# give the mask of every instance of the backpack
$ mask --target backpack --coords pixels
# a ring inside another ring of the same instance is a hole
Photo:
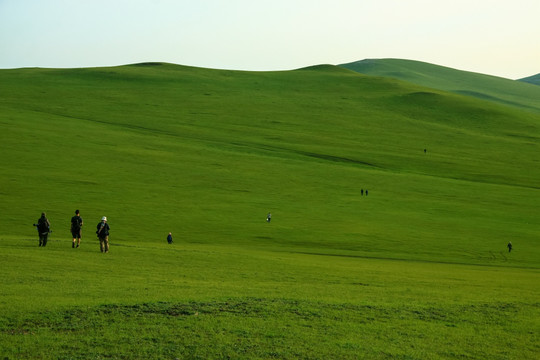
[[[75,216],[71,218],[72,228],[74,230],[79,230],[81,228],[82,218],[79,217],[79,216]]]
[[[96,233],[99,238],[104,238],[104,237],[109,235],[109,227],[107,223],[100,222],[97,226],[97,230]]]
[[[41,233],[48,233],[49,231],[49,229],[46,218],[43,218],[43,217],[38,220],[38,231]]]

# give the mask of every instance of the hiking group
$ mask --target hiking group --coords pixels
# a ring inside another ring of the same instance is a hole
[[[100,243],[100,249],[102,253],[109,253],[109,235],[110,227],[107,221],[107,217],[103,216],[101,220],[97,225],[96,233]],[[78,248],[80,247],[83,222],[79,210],[75,210],[75,214],[71,219],[72,248]],[[33,224],[37,229],[39,237],[39,247],[44,247],[47,243],[49,233],[53,231],[50,228],[50,223],[46,216],[45,212],[43,212],[37,222],[38,223]],[[172,233],[170,231],[167,237],[168,245],[173,243]],[[272,217],[271,213],[267,213],[266,222],[270,223]],[[507,243],[508,252],[511,252],[513,247],[511,242]],[[364,189],[361,189],[362,197],[364,194]],[[367,197],[368,191],[366,188],[365,194]]]
[[[97,225],[96,233],[100,243],[100,248],[102,253],[109,253],[109,235],[110,227],[105,216],[103,216],[101,220]],[[71,219],[71,225],[70,229],[72,234],[72,248],[79,248],[81,243],[83,220],[80,215],[80,211],[76,210],[74,215]],[[36,226],[39,236],[39,246],[43,247],[47,245],[48,236],[52,231],[50,228],[51,225],[44,212],[43,212],[37,222],[32,225]]]

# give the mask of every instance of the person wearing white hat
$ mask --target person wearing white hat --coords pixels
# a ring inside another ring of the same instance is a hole
[[[96,233],[99,239],[100,243],[100,248],[102,253],[108,253],[109,251],[109,232],[110,228],[108,223],[107,222],[107,217],[103,216],[100,223],[98,223]]]

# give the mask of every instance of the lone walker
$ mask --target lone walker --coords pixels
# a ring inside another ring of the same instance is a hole
[[[269,214],[268,212],[266,221],[269,223],[271,222],[271,218],[272,216],[270,212]]]
[[[511,252],[512,250],[512,244],[510,241],[507,245],[508,249],[508,252]]]
[[[170,231],[167,237],[167,240],[168,244],[172,244],[173,242],[172,234]]]
[[[108,253],[109,249],[109,232],[110,228],[107,222],[107,220],[106,216],[103,216],[100,223],[98,223],[96,233],[99,239],[100,243],[100,248],[102,253]]]
[[[41,248],[41,246],[45,247],[47,243],[48,237],[48,235],[50,231],[50,223],[46,216],[47,215],[43,212],[37,222],[37,224],[32,224],[37,227],[37,229],[39,237],[39,245]]]
[[[72,248],[76,248],[75,247],[79,248],[81,240],[81,229],[83,225],[83,220],[80,216],[80,214],[79,210],[75,210],[75,217],[74,215],[71,219],[71,231],[73,239],[72,246]]]

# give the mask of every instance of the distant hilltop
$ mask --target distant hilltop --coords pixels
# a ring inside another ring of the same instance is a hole
[[[540,113],[540,86],[536,87],[530,86],[530,84],[540,85],[540,74],[520,80],[514,80],[488,75],[460,70],[419,61],[396,59],[368,59],[339,65],[340,66],[367,75],[393,78],[436,89],[474,97],[521,108]]]
[[[535,75],[518,80],[521,81],[536,85],[540,85],[540,73]]]

